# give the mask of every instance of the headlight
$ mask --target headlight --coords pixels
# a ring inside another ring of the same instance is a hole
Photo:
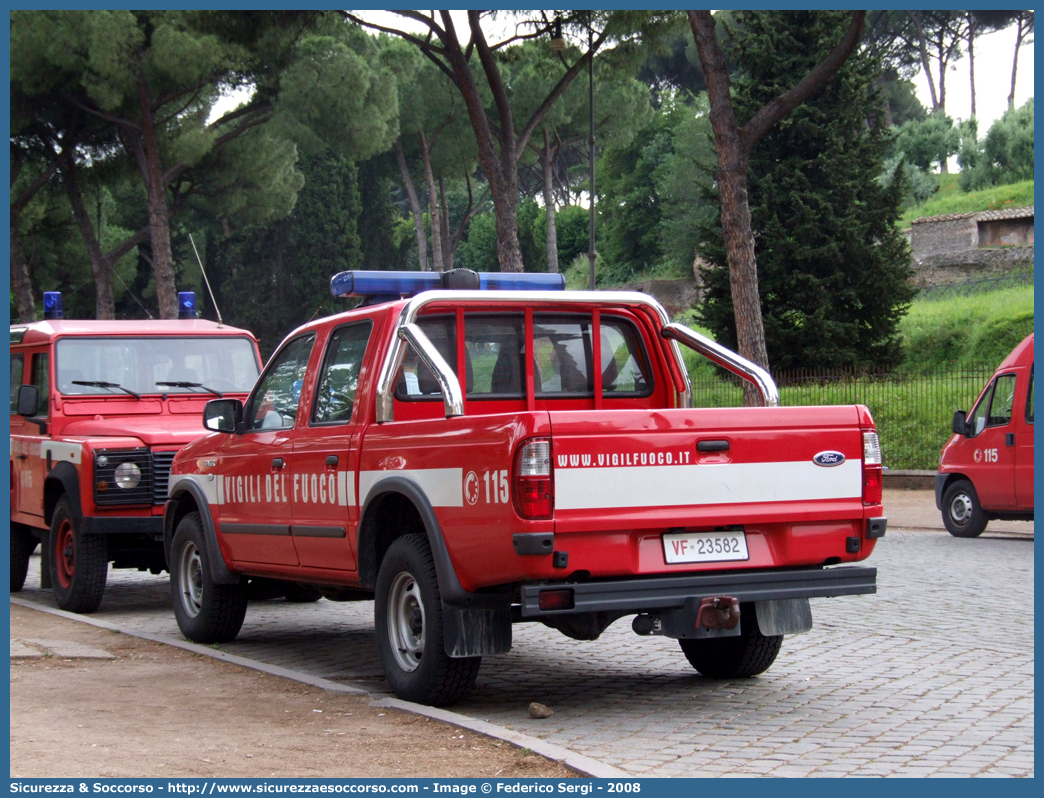
[[[122,489],[132,489],[138,486],[141,480],[141,471],[138,465],[132,462],[124,462],[116,467],[114,478],[117,486]]]

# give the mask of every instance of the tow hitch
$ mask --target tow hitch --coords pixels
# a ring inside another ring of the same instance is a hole
[[[729,596],[721,596],[702,599],[697,612],[695,624],[696,628],[720,629],[731,630],[736,628],[740,620],[740,606],[737,598]]]

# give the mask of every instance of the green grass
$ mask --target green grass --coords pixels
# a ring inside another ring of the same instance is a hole
[[[943,370],[983,365],[995,367],[1026,335],[1033,331],[1034,315],[1034,286],[1022,286],[985,293],[942,300],[923,300],[914,302],[900,325],[905,355],[903,371]]]
[[[937,193],[925,203],[905,212],[898,223],[901,228],[908,228],[914,219],[947,214],[983,211],[1034,205],[1034,184],[1032,180],[965,193],[956,185],[958,175],[943,175],[942,185]]]

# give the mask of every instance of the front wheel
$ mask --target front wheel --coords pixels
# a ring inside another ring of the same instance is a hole
[[[186,638],[197,643],[206,644],[229,642],[237,636],[243,624],[248,600],[245,586],[216,584],[211,577],[205,538],[200,514],[192,511],[179,521],[172,543],[170,577],[172,605],[179,628]]]
[[[752,677],[766,671],[774,662],[781,648],[783,635],[769,636],[762,634],[757,622],[755,606],[751,603],[741,605],[741,632],[739,636],[730,637],[678,640],[682,650],[692,667],[708,678],[721,679]]]
[[[433,558],[426,538],[420,534],[398,537],[389,548],[381,564],[377,580],[375,600],[375,622],[379,655],[386,679],[398,697],[419,703],[438,706],[452,704],[461,698],[474,683],[481,665],[481,657],[452,658],[446,653],[443,641],[442,607]]]
[[[94,612],[100,605],[104,592],[107,578],[108,562],[106,538],[102,535],[86,535],[82,533],[80,519],[73,515],[66,497],[58,499],[53,515],[48,541],[50,549],[49,565],[51,584],[59,608],[67,611],[84,614]]]
[[[14,593],[22,590],[27,575],[30,559],[38,543],[37,538],[30,532],[28,527],[21,524],[12,523],[10,527],[10,592]]]
[[[942,513],[944,524],[951,535],[961,538],[977,538],[986,528],[988,520],[983,512],[973,485],[970,481],[961,479],[954,482],[944,492]]]

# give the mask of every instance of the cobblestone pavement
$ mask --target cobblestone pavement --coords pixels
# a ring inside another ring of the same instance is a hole
[[[785,640],[780,658],[767,673],[754,679],[717,682],[704,679],[689,667],[675,641],[634,636],[627,618],[617,622],[596,642],[576,642],[538,624],[516,625],[513,650],[505,656],[485,658],[475,691],[455,711],[550,741],[641,776],[1034,776],[1033,538],[998,535],[972,540],[955,539],[943,532],[890,531],[868,562],[879,567],[879,592],[873,596],[813,600],[814,630]],[[253,602],[238,640],[219,648],[239,655],[382,692],[386,691],[376,656],[371,602],[296,604],[279,601]],[[127,629],[180,638],[170,607],[167,577],[110,569],[109,587],[97,617]],[[51,592],[38,589],[39,556],[35,554],[23,598],[53,607]],[[526,708],[534,700],[554,708],[550,719],[530,720]]]

